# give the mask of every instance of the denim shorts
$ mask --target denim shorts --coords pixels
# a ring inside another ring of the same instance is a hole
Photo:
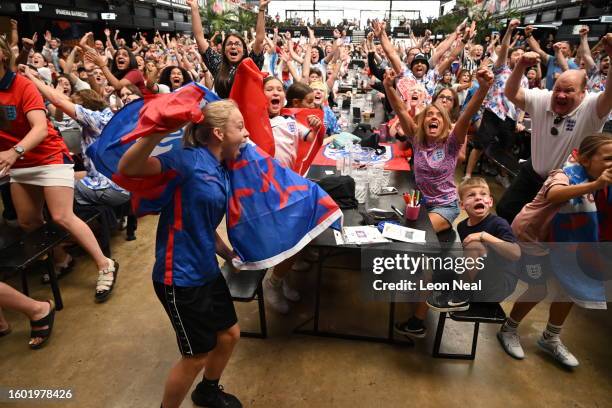
[[[455,219],[460,215],[460,211],[457,199],[453,202],[448,204],[441,205],[431,204],[426,204],[426,209],[430,212],[435,213],[439,215],[445,219],[451,226]]]

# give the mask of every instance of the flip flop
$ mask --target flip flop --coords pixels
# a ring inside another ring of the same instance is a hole
[[[41,329],[37,330],[32,329],[30,335],[30,339],[39,338],[43,339],[41,343],[37,344],[31,344],[29,345],[31,349],[39,349],[43,347],[51,336],[54,321],[55,311],[55,305],[53,300],[45,300],[50,304],[50,308],[49,312],[46,316],[41,319],[37,321],[30,321],[30,326],[32,327],[49,326],[45,329]]]

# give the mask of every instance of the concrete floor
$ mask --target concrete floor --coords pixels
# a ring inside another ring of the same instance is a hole
[[[291,329],[309,317],[313,299],[313,274],[304,273],[291,278],[305,297],[287,317],[268,312],[269,339],[241,339],[222,379],[226,390],[237,395],[246,407],[514,407],[612,407],[612,351],[609,341],[612,330],[612,320],[606,311],[591,311],[575,308],[564,329],[563,340],[581,361],[581,366],[572,372],[563,369],[536,348],[535,343],[546,322],[548,305],[539,305],[528,317],[520,329],[527,358],[522,361],[513,360],[503,352],[495,336],[497,326],[481,325],[476,361],[471,362],[432,359],[431,350],[437,315],[431,312],[427,323],[430,333],[415,348],[295,335]],[[70,388],[75,396],[69,401],[50,403],[0,401],[2,407],[158,407],[166,374],[179,355],[172,328],[152,289],[151,278],[156,217],[150,216],[140,220],[136,241],[126,242],[120,233],[113,238],[114,256],[122,263],[116,290],[107,304],[94,304],[93,297],[96,276],[94,264],[85,256],[78,257],[75,271],[60,281],[66,308],[57,314],[53,338],[43,350],[30,351],[27,346],[29,328],[23,316],[8,311],[7,316],[14,330],[10,336],[0,339],[0,388]],[[330,271],[325,275],[323,303],[326,327],[357,332],[385,335],[386,304],[363,302],[360,298],[358,274],[348,271]],[[465,351],[471,335],[471,325],[451,322],[447,328],[444,344],[447,351]],[[236,304],[241,324],[244,328],[257,328],[257,304]],[[49,288],[38,283],[39,275],[33,270],[30,281],[33,297],[42,299],[51,297]],[[400,305],[398,319],[406,317],[405,305]],[[193,407],[188,398],[182,407]]]

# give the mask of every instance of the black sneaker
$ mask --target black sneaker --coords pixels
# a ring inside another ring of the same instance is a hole
[[[242,408],[242,405],[236,397],[223,391],[223,386],[219,385],[215,386],[200,382],[192,393],[191,398],[194,404],[201,407],[218,408]]]
[[[456,290],[453,291],[450,299],[448,305],[452,307],[463,307],[467,306],[469,309],[469,304],[471,299],[470,292],[463,290]],[[463,309],[466,310],[468,309]]]
[[[435,311],[440,312],[463,311],[469,309],[469,303],[463,303],[459,305],[450,305],[453,293],[452,291],[439,291],[437,290],[432,292],[426,301],[429,308]]]
[[[412,318],[405,322],[399,322],[394,325],[394,332],[407,336],[415,338],[423,338],[427,335],[427,330],[422,320],[416,318]]]

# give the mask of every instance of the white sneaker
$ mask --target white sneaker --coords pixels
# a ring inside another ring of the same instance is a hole
[[[579,366],[579,362],[575,356],[569,351],[559,338],[547,340],[542,336],[537,342],[538,346],[544,351],[554,357],[560,363],[567,367],[573,368]]]
[[[516,331],[501,331],[501,330],[497,333],[497,337],[506,353],[512,357],[518,359],[524,359],[525,355],[522,347],[520,343],[520,337]]]
[[[511,184],[507,176],[502,176],[498,174],[495,178],[495,179],[499,184],[505,188],[509,188]]]
[[[298,291],[294,289],[289,286],[286,279],[282,281],[282,290],[283,294],[286,299],[294,302],[298,302],[301,298],[301,297]]]
[[[268,305],[275,311],[281,314],[287,314],[289,311],[289,305],[283,293],[283,286],[282,284],[277,287],[272,285],[269,279],[264,280],[264,298]]]
[[[297,261],[293,263],[291,270],[294,271],[298,272],[302,272],[310,270],[311,266],[312,265],[308,262],[303,260],[297,260]]]

